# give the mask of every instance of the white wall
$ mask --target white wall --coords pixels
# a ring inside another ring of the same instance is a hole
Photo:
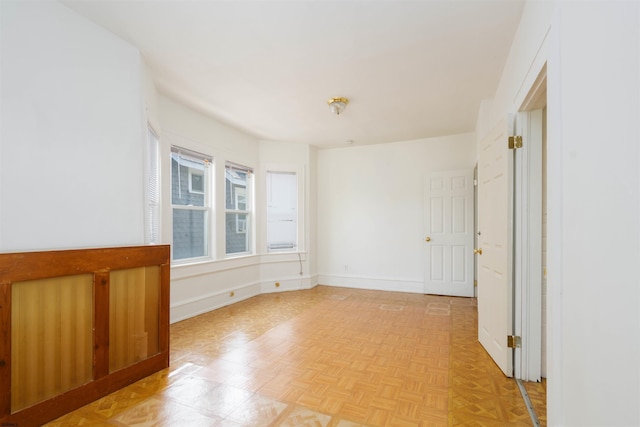
[[[561,384],[561,405],[553,415],[557,424],[587,426],[592,425],[623,426],[640,425],[640,278],[638,271],[640,252],[639,118],[640,114],[640,4],[636,2],[569,2],[560,4],[554,24],[554,50],[549,60],[549,191],[554,193],[549,201],[549,293],[555,300],[556,310],[549,319],[551,334],[559,335],[560,340],[549,345],[560,346],[561,360],[561,366],[549,366],[549,375],[557,377]]]
[[[2,12],[1,31],[2,55],[0,97],[2,120],[0,139],[1,162],[0,175],[0,250],[5,251],[135,244],[143,243],[143,189],[142,182],[143,130],[140,58],[137,50],[58,3],[50,2],[16,2],[2,1],[0,7]]]
[[[413,292],[422,292],[424,283],[424,249],[423,190],[426,177],[433,171],[460,169],[473,169],[475,165],[475,134],[463,134],[453,136],[377,145],[318,150],[318,260],[319,282],[328,285]]]
[[[486,105],[478,124],[478,138],[508,113],[517,110],[542,66],[547,63],[548,88],[547,191],[548,316],[547,363],[548,382],[547,393],[549,426],[623,426],[640,425],[640,316],[640,298],[637,268],[640,257],[640,177],[637,170],[640,158],[638,124],[640,116],[640,4],[633,2],[528,2],[494,100]]]

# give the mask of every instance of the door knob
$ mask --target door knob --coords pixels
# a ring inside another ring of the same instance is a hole
[[[481,255],[482,255],[483,251],[482,252],[482,248],[477,248],[479,249],[474,249],[474,254]]]
[[[430,242],[431,240],[431,239],[428,235],[425,239],[426,242]]]

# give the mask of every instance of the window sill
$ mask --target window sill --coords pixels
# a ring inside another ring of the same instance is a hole
[[[184,260],[171,260],[171,267],[174,268],[185,267],[197,265],[207,264],[216,261],[212,258],[208,257],[203,257],[199,258],[192,258]]]
[[[264,264],[293,263],[305,262],[307,259],[307,252],[287,252],[284,253],[246,254],[239,256],[217,260],[211,259],[201,259],[196,261],[174,264],[171,265],[171,279],[176,280],[185,279],[191,277],[213,274],[218,272],[257,266]]]
[[[221,260],[229,260],[242,258],[246,258],[256,256],[256,254],[248,252],[241,252],[243,253],[225,254],[225,257]]]
[[[176,264],[172,264],[171,269],[171,275],[172,279],[178,279],[209,274],[227,270],[231,270],[240,268],[244,268],[260,264],[260,258],[254,254],[245,256],[227,259],[222,259],[218,260],[210,259],[193,262]]]

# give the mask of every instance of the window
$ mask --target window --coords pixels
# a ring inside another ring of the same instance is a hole
[[[175,146],[171,150],[171,183],[173,222],[173,243],[172,248],[173,260],[183,260],[194,258],[206,257],[210,255],[209,243],[210,227],[211,220],[210,173],[212,157]]]
[[[189,171],[189,191],[193,193],[204,194],[204,175],[202,171],[190,168]]]
[[[275,172],[267,171],[267,251],[295,250],[298,245],[297,241],[298,229],[298,192],[297,177],[295,172]]]
[[[146,199],[145,210],[145,242],[149,244],[156,244],[160,243],[160,179],[159,156],[159,142],[158,137],[153,130],[149,126],[148,130],[147,147],[146,153],[147,157],[146,168],[146,178],[145,195]]]
[[[251,251],[252,197],[252,182],[253,172],[250,168],[230,163],[227,163],[225,167],[226,214],[226,254],[236,254],[247,253]]]

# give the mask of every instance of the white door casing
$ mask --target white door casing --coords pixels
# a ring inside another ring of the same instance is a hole
[[[514,230],[514,290],[515,294],[514,319],[514,334],[521,337],[521,347],[515,349],[515,358],[514,374],[516,378],[528,381],[541,381],[542,335],[542,134],[543,130],[542,109],[515,114],[515,134],[523,136],[523,147],[515,150],[514,180],[515,192],[514,215],[515,219]]]
[[[424,201],[425,223],[425,255],[424,292],[428,294],[474,297],[473,246],[474,220],[474,186],[473,169],[467,170],[435,172],[426,179]]]
[[[513,250],[512,234],[513,224],[513,154],[508,148],[507,120],[503,120],[480,142],[478,172],[478,245],[483,253],[477,255],[478,271],[478,333],[480,342],[503,372],[510,378],[513,374],[513,352],[507,345],[507,336],[512,333],[513,318],[512,314],[513,282],[512,274]]]

